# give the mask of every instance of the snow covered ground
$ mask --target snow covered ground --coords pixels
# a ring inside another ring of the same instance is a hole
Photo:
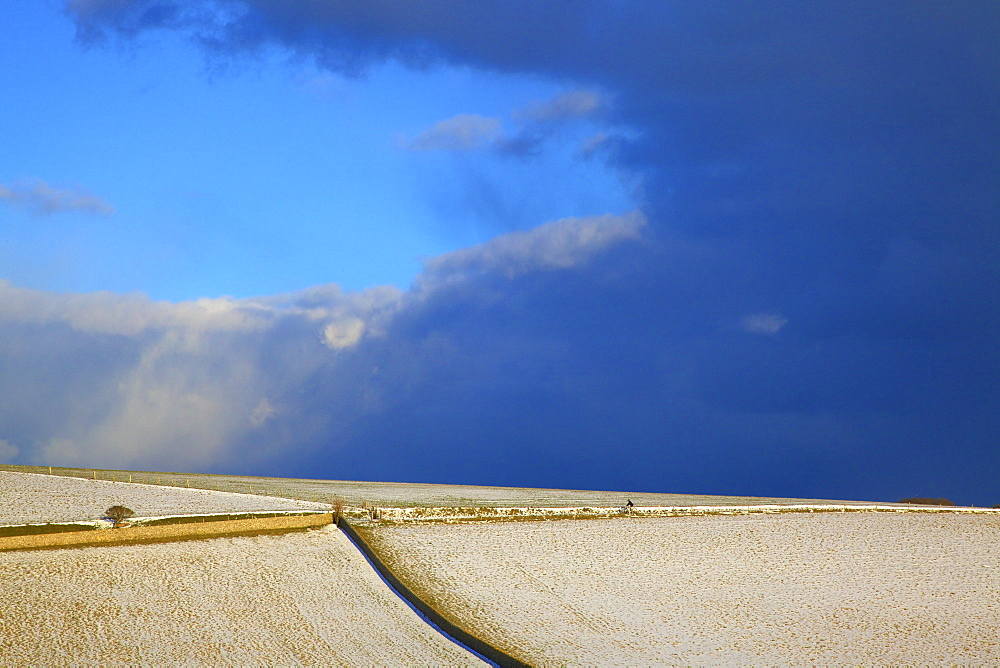
[[[870,502],[698,495],[639,492],[497,487],[414,483],[370,482],[275,478],[184,473],[140,472],[0,465],[0,470],[42,473],[49,471],[66,476],[127,479],[130,474],[139,483],[210,489],[232,492],[267,494],[280,497],[291,496],[304,500],[329,502],[333,497],[341,497],[350,506],[360,506],[365,502],[382,507],[412,507],[416,506],[449,507],[618,507],[629,499],[641,507],[671,506],[790,504],[866,504]]]
[[[0,471],[0,525],[54,522],[71,522],[93,520],[102,516],[107,509],[114,505],[123,505],[133,510],[137,518],[189,514],[255,512],[262,511],[329,510],[329,505],[291,499],[152,485]]]
[[[444,638],[424,622],[383,583],[348,539],[333,526],[319,530],[280,536],[245,537],[144,545],[0,553],[0,665],[436,665],[458,666],[480,664],[477,658]]]
[[[994,553],[1000,541],[1000,516],[993,514],[861,513],[809,513],[440,524],[368,525],[365,532],[405,581],[414,582],[426,598],[480,637],[535,665],[688,664],[910,664],[953,663],[997,665],[1000,661],[1000,578]]]
[[[618,493],[428,486],[374,485],[374,495],[352,482],[359,497],[405,507],[383,511],[389,523],[363,523],[368,536],[397,573],[431,603],[481,638],[533,664],[1000,664],[1000,580],[992,553],[1000,542],[1000,516],[994,510],[926,508],[923,512],[865,512],[861,505],[793,508],[789,499],[777,506],[739,507],[740,499],[651,495],[633,512],[686,516],[543,520],[539,518],[613,513]],[[145,545],[0,553],[0,665],[179,663],[220,664],[469,664],[477,660],[436,633],[391,592],[340,532],[329,527],[307,533]],[[255,495],[0,471],[0,524],[94,520],[113,504],[127,505],[141,516],[329,509],[326,504]],[[324,496],[328,493],[280,481],[290,493]],[[447,507],[412,509],[414,499],[437,500]],[[527,522],[491,520],[504,514]]]

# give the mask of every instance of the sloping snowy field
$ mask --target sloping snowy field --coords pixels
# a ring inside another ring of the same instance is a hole
[[[125,471],[16,466],[0,464],[0,470],[40,473],[55,472],[61,475],[90,478],[92,473],[99,479],[114,476],[124,480],[131,474],[136,481],[150,484],[209,489],[231,492],[267,494],[281,497],[290,496],[311,501],[328,501],[334,497],[341,497],[350,506],[361,506],[365,502],[378,506],[399,507],[619,507],[629,498],[639,507],[672,506],[790,504],[868,504],[864,501],[846,501],[684,494],[653,493],[633,491],[610,491],[493,487],[437,484],[273,478],[208,474]]]
[[[686,664],[903,664],[956,663],[997,665],[1000,661],[1000,579],[994,554],[1000,542],[1000,517],[994,515],[894,514],[874,512],[610,519],[373,526],[366,533],[405,581],[415,581],[438,609],[470,624],[469,631],[535,665]]]
[[[304,533],[130,546],[0,553],[0,665],[397,665],[474,665],[482,662],[429,627],[383,583],[348,539],[333,526]]]
[[[0,525],[54,522],[71,522],[91,520],[101,517],[108,508],[114,505],[123,505],[133,510],[138,518],[188,514],[310,510],[328,510],[329,506],[325,504],[263,496],[141,484],[0,471]]]

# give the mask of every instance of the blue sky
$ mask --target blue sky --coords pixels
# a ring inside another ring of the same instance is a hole
[[[274,48],[244,60],[213,58],[179,35],[160,30],[127,43],[106,39],[97,44],[78,39],[72,18],[58,2],[14,2],[2,7],[5,126],[2,184],[30,189],[38,181],[56,189],[89,194],[106,204],[110,212],[95,216],[92,210],[39,216],[29,205],[3,209],[8,250],[4,257],[5,277],[22,286],[59,290],[139,290],[157,299],[180,300],[223,295],[242,297],[288,291],[332,281],[354,290],[381,284],[410,285],[424,259],[549,219],[633,208],[629,191],[606,166],[579,158],[579,148],[600,129],[589,121],[565,130],[537,159],[475,155],[476,151],[413,150],[408,144],[441,121],[463,114],[497,119],[513,132],[512,113],[575,89],[557,81],[479,73],[464,67],[415,72],[390,63],[362,74],[332,73]]]
[[[609,0],[486,3],[433,0],[425,3],[237,0],[17,0],[0,5],[0,448],[0,459],[13,462],[367,479],[887,500],[924,495],[983,505],[1000,504],[1000,69],[1000,5],[992,3],[613,2]]]

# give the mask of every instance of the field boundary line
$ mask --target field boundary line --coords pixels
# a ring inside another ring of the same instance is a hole
[[[250,535],[268,533],[279,533],[328,525],[334,521],[331,513],[318,513],[307,515],[285,515],[276,517],[173,524],[152,526],[135,526],[89,531],[77,531],[5,537],[0,537],[0,551],[65,548],[181,541],[239,535]]]
[[[345,518],[341,518],[338,526],[364,555],[369,562],[395,592],[412,606],[443,634],[462,646],[503,668],[511,667],[520,668],[529,666],[480,639],[448,620],[436,610],[425,602],[403,583],[398,578],[364,539]]]
[[[424,506],[409,508],[379,507],[379,521],[398,524],[417,523],[442,523],[477,521],[519,521],[548,520],[669,517],[806,513],[848,513],[869,512],[892,513],[935,513],[1000,515],[1000,509],[948,506],[859,503],[850,504],[751,504],[731,505],[635,506],[627,509],[619,507],[462,507],[445,506],[439,507]]]

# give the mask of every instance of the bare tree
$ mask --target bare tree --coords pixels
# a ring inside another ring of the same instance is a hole
[[[131,509],[120,505],[116,505],[111,507],[106,511],[105,516],[113,521],[113,527],[116,528],[120,527],[121,522],[135,514]]]
[[[345,504],[343,499],[339,497],[335,497],[331,503],[334,524],[339,526],[340,521],[344,514]]]

